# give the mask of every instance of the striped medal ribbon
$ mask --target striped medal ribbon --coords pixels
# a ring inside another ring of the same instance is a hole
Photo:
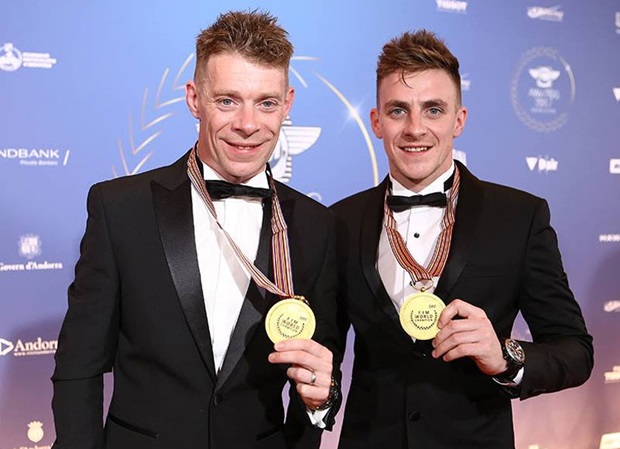
[[[427,291],[433,286],[433,277],[440,276],[446,264],[451,243],[455,217],[455,211],[460,183],[460,174],[457,166],[455,166],[454,181],[447,198],[447,204],[442,219],[442,228],[431,259],[427,267],[420,265],[412,256],[407,247],[401,234],[398,232],[392,210],[387,206],[387,197],[390,189],[386,189],[384,204],[384,214],[385,226],[391,250],[401,267],[408,272],[412,280],[412,286],[419,291],[408,296],[403,303],[400,309],[399,316],[401,325],[407,334],[418,340],[428,340],[434,338],[439,330],[437,325],[440,313],[445,307],[444,302],[437,296]]]
[[[256,284],[281,298],[276,304],[271,307],[266,317],[265,325],[268,336],[275,343],[282,340],[297,338],[311,338],[316,327],[316,319],[305,298],[294,294],[287,226],[283,216],[273,178],[268,170],[268,176],[270,187],[274,194],[271,200],[272,213],[271,224],[272,235],[271,244],[275,284],[246,257],[232,238],[219,222],[215,208],[207,190],[204,180],[198,165],[197,152],[198,142],[190,152],[188,160],[188,175],[193,186],[197,190],[210,213],[229,244],[238,260],[248,271]]]

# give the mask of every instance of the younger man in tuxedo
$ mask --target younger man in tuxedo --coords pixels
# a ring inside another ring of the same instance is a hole
[[[74,281],[69,290],[69,308],[60,333],[55,372],[53,405],[57,436],[54,449],[227,448],[319,448],[322,428],[331,428],[339,396],[334,377],[338,377],[336,306],[335,232],[333,218],[324,206],[272,179],[267,164],[293,102],[294,90],[288,84],[288,68],[293,49],[286,33],[270,14],[258,12],[227,12],[198,36],[195,77],[186,87],[187,105],[200,124],[198,143],[174,164],[136,176],[95,184],[88,195],[88,220]],[[314,339],[283,340],[274,346],[265,329],[265,315],[280,298],[277,288],[287,295],[305,295],[317,319]],[[103,373],[114,371],[114,389],[107,417],[103,418]],[[271,281],[276,271],[293,282],[271,285],[260,278],[259,270]],[[285,417],[281,391],[288,380],[291,384],[289,406]]]
[[[452,157],[454,139],[463,132],[468,110],[462,105],[458,60],[434,34],[424,30],[399,36],[385,45],[377,65],[377,105],[370,115],[374,134],[383,141],[391,172],[380,185],[331,206],[337,216],[340,270],[344,284],[343,305],[345,318],[343,333],[351,323],[355,332],[355,359],[339,449],[411,448],[430,449],[506,449],[515,447],[510,397],[526,398],[579,385],[588,380],[593,364],[592,338],[587,332],[581,312],[568,285],[546,201],[515,189],[480,181]],[[513,323],[518,312],[522,313],[533,335],[533,342],[510,340]]]

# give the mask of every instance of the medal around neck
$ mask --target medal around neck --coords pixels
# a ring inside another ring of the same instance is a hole
[[[406,333],[417,340],[432,340],[439,331],[437,324],[440,315],[445,306],[442,300],[437,296],[433,294],[425,292],[419,292],[411,295],[406,298],[400,310],[400,323]]]
[[[316,320],[313,312],[303,297],[298,296],[285,299],[279,301],[271,307],[266,317],[265,324],[267,335],[274,344],[280,341],[290,339],[309,339],[313,336],[316,326]]]

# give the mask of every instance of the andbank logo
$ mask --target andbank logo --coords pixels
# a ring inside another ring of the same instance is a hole
[[[68,149],[64,150],[49,148],[21,148],[14,147],[10,148],[0,148],[0,160],[13,161],[18,162],[20,166],[51,166],[58,167],[67,165],[71,151]]]
[[[537,156],[535,157],[526,157],[526,162],[530,170],[533,171],[537,169],[539,173],[544,172],[546,173],[550,171],[557,171],[558,167],[558,161],[553,158]]]
[[[463,14],[467,12],[468,2],[460,0],[435,0],[437,5],[437,10],[442,12],[459,13]]]
[[[560,4],[552,7],[547,7],[533,6],[527,8],[527,15],[532,19],[536,19],[548,21],[561,22],[563,21],[564,12],[560,8]]]

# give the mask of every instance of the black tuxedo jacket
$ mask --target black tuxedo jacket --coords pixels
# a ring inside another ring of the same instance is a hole
[[[448,362],[432,359],[430,342],[413,342],[400,326],[397,313],[376,269],[377,250],[383,219],[383,206],[387,179],[377,187],[351,197],[331,206],[337,217],[339,262],[344,285],[343,306],[345,313],[343,330],[352,324],[355,332],[355,358],[339,449],[390,448],[451,449],[514,448],[510,398],[500,386],[478,369],[470,358]],[[578,385],[589,377],[593,363],[592,339],[587,333],[580,309],[569,288],[558,249],[556,235],[550,224],[550,215],[546,201],[523,192],[478,180],[463,165],[459,164],[461,179],[453,238],[448,260],[435,292],[446,302],[459,298],[485,310],[499,337],[509,337],[517,312],[522,312],[532,334],[534,343],[522,342],[526,355],[525,373],[518,394],[521,399]]]
[[[318,448],[321,431],[310,423],[305,408],[292,385],[286,420],[281,393],[287,380],[286,366],[269,364],[267,356],[274,349],[264,330],[264,317],[276,298],[251,282],[220,373],[216,375],[196,253],[190,191],[185,155],[173,165],[135,176],[93,185],[88,198],[88,219],[74,281],[69,289],[69,308],[62,327],[56,359],[53,405],[57,437],[54,449],[231,448]],[[307,296],[318,320],[314,339],[334,351],[336,375],[338,371],[336,308],[337,280],[335,261],[335,229],[333,215],[324,207],[278,182],[276,188],[288,228],[295,292]],[[263,225],[256,265],[270,273],[270,225]],[[102,375],[112,369],[114,374],[114,391],[103,427]],[[270,206],[265,206],[265,216],[270,216]]]

